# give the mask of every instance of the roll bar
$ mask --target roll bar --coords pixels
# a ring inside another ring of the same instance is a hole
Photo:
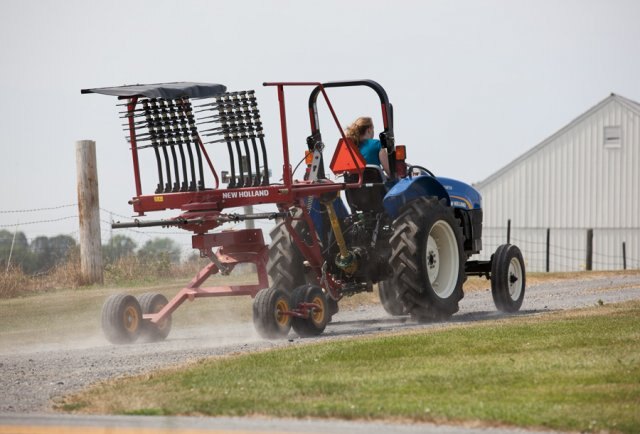
[[[310,151],[313,151],[315,144],[322,141],[321,137],[317,107],[317,98],[323,88],[350,87],[363,86],[368,87],[375,91],[379,98],[381,103],[383,126],[383,130],[379,135],[382,147],[386,149],[389,157],[389,164],[391,172],[391,177],[394,178],[396,169],[395,158],[395,141],[393,127],[393,108],[383,87],[378,83],[372,80],[366,79],[362,80],[328,82],[314,88],[311,93],[309,99],[309,107],[311,127],[311,134],[307,139],[307,144]]]

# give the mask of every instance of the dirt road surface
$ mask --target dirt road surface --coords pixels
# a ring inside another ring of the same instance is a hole
[[[65,395],[103,380],[140,373],[168,366],[182,364],[209,357],[299,345],[312,341],[321,341],[395,331],[446,327],[452,323],[488,322],[505,316],[495,310],[489,290],[478,290],[466,294],[460,305],[460,311],[448,323],[418,324],[407,317],[391,317],[378,305],[364,305],[339,312],[321,337],[310,339],[301,339],[291,333],[288,339],[276,341],[264,341],[257,336],[250,321],[212,327],[197,326],[174,329],[166,341],[158,343],[141,343],[119,346],[110,345],[102,336],[78,341],[53,343],[44,341],[37,345],[0,348],[0,391],[0,426],[3,420],[1,416],[52,413],[55,402]],[[640,298],[640,274],[611,274],[604,276],[548,282],[528,287],[521,311],[515,315],[537,315],[541,313],[620,302]]]

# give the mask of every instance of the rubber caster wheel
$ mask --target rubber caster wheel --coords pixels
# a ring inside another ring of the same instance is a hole
[[[255,329],[261,337],[268,339],[274,339],[283,338],[287,336],[291,328],[291,316],[284,313],[291,310],[291,303],[289,295],[283,290],[272,287],[259,291],[254,300],[253,305],[253,321]]]
[[[143,324],[141,307],[138,301],[134,296],[125,294],[117,294],[109,297],[105,302],[102,309],[102,328],[105,335],[109,342],[116,344],[121,344],[132,343],[139,337]]]
[[[172,323],[171,314],[158,323],[154,324],[147,320],[143,321],[143,327],[141,331],[141,337],[148,342],[156,342],[166,339],[171,330]],[[143,315],[157,313],[168,304],[168,300],[164,295],[157,293],[144,293],[137,298],[141,308]]]
[[[295,289],[292,296],[292,307],[297,308],[302,303],[311,303],[317,306],[311,309],[311,310],[308,318],[293,317],[291,321],[294,331],[301,337],[311,337],[320,335],[325,329],[331,317],[329,304],[326,296],[320,287],[312,285],[304,285]]]
[[[492,258],[491,269],[491,286],[494,303],[497,309],[501,311],[511,313],[519,310],[524,299],[526,282],[524,261],[520,250],[516,245],[505,244],[498,247]]]

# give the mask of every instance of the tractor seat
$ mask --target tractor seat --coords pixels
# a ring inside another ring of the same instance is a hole
[[[346,189],[345,193],[347,201],[352,211],[366,212],[371,211],[378,213],[384,212],[383,199],[387,192],[387,188],[384,184],[387,178],[382,169],[376,165],[366,165],[363,172],[363,184],[361,188],[357,189]],[[358,183],[358,173],[345,173],[345,183]]]

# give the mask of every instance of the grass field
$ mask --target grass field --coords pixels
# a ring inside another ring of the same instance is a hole
[[[182,368],[102,384],[66,400],[61,409],[69,411],[127,414],[248,415],[255,414],[294,417],[323,417],[425,421],[454,423],[470,421],[490,425],[510,425],[584,431],[606,430],[633,433],[640,431],[640,301],[533,317],[507,319],[491,324],[458,325],[441,331],[423,331],[406,334],[305,345],[289,349],[213,359]]]

